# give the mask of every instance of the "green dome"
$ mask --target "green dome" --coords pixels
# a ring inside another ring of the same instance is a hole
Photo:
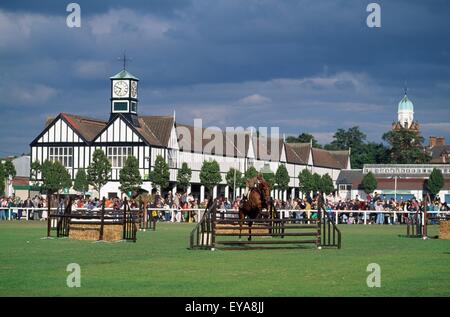
[[[401,101],[399,102],[398,107],[398,111],[408,111],[413,112],[414,110],[413,104],[408,98],[406,94],[405,95]]]
[[[138,80],[138,78],[133,75],[126,70],[125,69],[115,75],[109,78],[112,79],[131,79]]]

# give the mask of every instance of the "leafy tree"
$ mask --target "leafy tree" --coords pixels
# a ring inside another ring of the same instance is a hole
[[[317,193],[317,192],[321,191],[322,187],[322,179],[320,175],[316,173],[315,172],[312,176],[312,189],[313,193]]]
[[[238,170],[234,168],[230,168],[230,169],[225,176],[225,182],[226,180],[228,186],[232,189],[234,189],[234,185],[237,188],[245,186],[245,181],[244,181],[242,173]]]
[[[155,160],[155,165],[152,171],[151,171],[149,175],[149,179],[151,182],[159,187],[161,191],[167,188],[169,184],[170,176],[169,166],[161,155],[158,155]]]
[[[361,183],[362,187],[362,188],[366,194],[369,194],[373,192],[377,187],[378,186],[377,181],[375,177],[372,172],[370,172],[365,175],[364,176]]]
[[[286,138],[286,143],[310,143],[312,139],[312,146],[315,148],[322,148],[322,147],[314,137],[313,135],[306,133],[301,133],[298,137],[290,136]]]
[[[299,180],[299,187],[300,191],[304,194],[310,193],[313,189],[312,176],[311,172],[307,169],[303,169],[299,174],[298,176]]]
[[[5,193],[6,186],[6,182],[8,178],[12,178],[16,176],[16,171],[14,166],[11,161],[6,161],[3,165],[0,161],[0,195],[4,195]]]
[[[376,143],[370,142],[357,147],[351,149],[351,164],[352,168],[357,169],[361,169],[364,164],[381,164],[388,163],[388,159],[387,148],[381,143]]]
[[[366,135],[356,126],[347,130],[341,129],[337,130],[333,137],[334,140],[329,144],[325,145],[325,150],[344,150],[346,151],[351,148],[351,155],[350,159],[352,168],[358,169],[362,168],[364,164],[377,164],[388,163],[387,148],[382,144],[370,142],[366,143]]]
[[[6,161],[4,164],[4,172],[6,177],[9,178],[9,177],[14,178],[16,175],[16,171],[14,166],[12,162],[10,161]]]
[[[86,173],[84,169],[79,169],[75,177],[73,188],[77,191],[84,194],[84,193],[88,191],[89,187],[89,182],[88,182]]]
[[[442,173],[441,170],[434,168],[431,173],[427,182],[426,185],[427,190],[434,196],[437,195],[444,185],[444,178]]]
[[[112,170],[110,162],[104,153],[101,149],[94,150],[92,161],[87,170],[87,178],[90,185],[97,191],[100,197],[100,191],[103,186],[107,183],[110,177],[111,170]]]
[[[41,170],[42,167],[39,161],[35,161],[31,163],[30,170],[30,177],[31,181],[32,181],[36,182],[38,178],[38,175]]]
[[[47,160],[42,164],[42,188],[47,191],[48,195],[56,192],[59,193],[59,191],[65,188],[69,188],[72,186],[72,182],[71,177],[66,168],[58,161],[54,162]]]
[[[6,161],[3,165],[0,161],[0,196],[5,194],[6,184],[7,180],[16,176],[16,171],[14,166],[12,162],[10,161]],[[31,176],[31,180],[33,180],[32,174]]]
[[[273,189],[275,185],[276,181],[275,177],[275,173],[271,171],[269,172],[262,173],[262,175],[265,181],[269,184],[271,190],[272,189]]]
[[[327,195],[328,195],[335,191],[334,184],[333,186],[333,181],[329,174],[327,173],[321,177],[320,187],[320,191],[323,192]]]
[[[183,192],[186,192],[188,187],[190,186],[191,179],[192,175],[192,170],[191,170],[186,162],[183,162],[183,163],[177,174],[177,188]]]
[[[353,127],[348,129],[349,130],[339,129],[337,130],[333,137],[334,139],[330,144],[326,146],[326,149],[333,150],[346,150],[350,148],[355,148],[359,147],[364,144],[364,140],[366,139],[366,135],[360,130],[358,126]]]
[[[245,181],[246,181],[252,178],[257,176],[258,174],[258,173],[255,167],[252,166],[248,168],[245,173]]]
[[[136,191],[138,187],[142,184],[142,180],[141,175],[139,169],[139,163],[136,157],[130,155],[126,160],[124,165],[119,174],[120,190],[125,193],[132,192]]]
[[[383,140],[389,143],[390,147],[388,151],[389,163],[396,164],[421,164],[429,162],[430,158],[424,150],[422,144],[424,139],[419,132],[403,128],[387,132],[382,136]]]
[[[280,164],[282,165],[279,165],[275,174],[275,181],[277,189],[284,191],[288,189],[289,185],[290,178],[287,170],[285,165],[284,164]]]
[[[3,164],[0,161],[0,196],[3,196],[5,194],[6,180],[6,176]]]
[[[200,178],[201,184],[205,186],[210,194],[212,191],[213,187],[217,185],[221,182],[222,178],[220,173],[220,169],[219,165],[217,161],[213,160],[214,161],[204,161],[200,172]]]

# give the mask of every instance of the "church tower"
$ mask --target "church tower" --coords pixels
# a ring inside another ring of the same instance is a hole
[[[397,130],[401,128],[406,129],[418,131],[419,129],[419,125],[414,119],[414,106],[411,100],[408,98],[406,88],[405,90],[405,94],[401,101],[398,104],[398,109],[397,113],[398,117],[397,122],[393,122],[393,130]]]
[[[111,110],[110,121],[119,114],[124,115],[133,125],[138,127],[139,125],[137,113],[138,105],[138,83],[139,79],[128,72],[125,68],[125,62],[124,65],[124,69],[115,75],[110,77],[111,81]]]

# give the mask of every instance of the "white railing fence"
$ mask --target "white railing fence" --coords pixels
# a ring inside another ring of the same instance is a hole
[[[334,216],[334,220],[338,219],[338,223],[343,223],[339,221],[340,215],[345,214],[348,220],[351,214],[359,222],[362,218],[362,223],[366,225],[370,219],[370,216],[374,214],[381,214],[388,215],[388,223],[398,223],[398,216],[401,215],[406,217],[417,212],[413,211],[387,211],[365,210],[329,210],[328,213]],[[35,219],[35,213],[37,213],[49,210],[46,208],[8,207],[0,207],[0,220],[12,220],[18,216],[20,210],[22,215],[21,218],[26,220]],[[296,220],[301,221],[302,219],[301,214],[306,213],[306,218],[310,219],[312,214],[317,213],[317,210],[281,209],[277,211],[281,218],[293,218],[293,212],[297,214]],[[183,212],[192,212],[200,216],[205,212],[203,208],[188,209],[170,208],[148,208],[148,210],[154,211],[161,211],[168,212],[172,215],[180,211]],[[238,210],[232,209],[218,209],[218,212],[222,214],[226,217],[237,217]],[[427,211],[428,214],[437,217],[450,215],[450,211]],[[71,211],[97,212],[102,209],[98,207],[92,209],[82,208],[77,208],[73,207]],[[50,208],[51,211],[61,210],[62,213],[64,211],[59,208]],[[105,211],[114,211],[114,208],[105,208]],[[139,209],[131,209],[135,211]]]

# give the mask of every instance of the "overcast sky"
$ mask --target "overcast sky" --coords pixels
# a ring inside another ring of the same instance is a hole
[[[388,130],[397,116],[397,106],[403,95],[405,80],[408,87],[408,95],[415,105],[415,118],[421,124],[423,136],[442,135],[450,142],[450,0],[417,1],[407,0],[376,1],[381,5],[381,28],[368,28],[366,7],[371,1],[347,0],[176,0],[140,1],[77,1],[81,7],[81,28],[66,27],[66,6],[71,1],[1,1],[0,11],[0,156],[28,153],[30,142],[42,131],[46,118],[65,112],[107,119],[109,115],[110,77],[122,69],[117,57],[125,50],[132,60],[127,69],[140,79],[139,96],[139,114],[147,115],[177,114],[177,121],[192,124],[194,118],[203,118],[205,125],[224,127],[229,126],[280,127],[281,134],[296,135],[302,132],[312,133],[322,143],[330,142],[335,129],[360,126],[371,141],[381,142],[381,135]]]

